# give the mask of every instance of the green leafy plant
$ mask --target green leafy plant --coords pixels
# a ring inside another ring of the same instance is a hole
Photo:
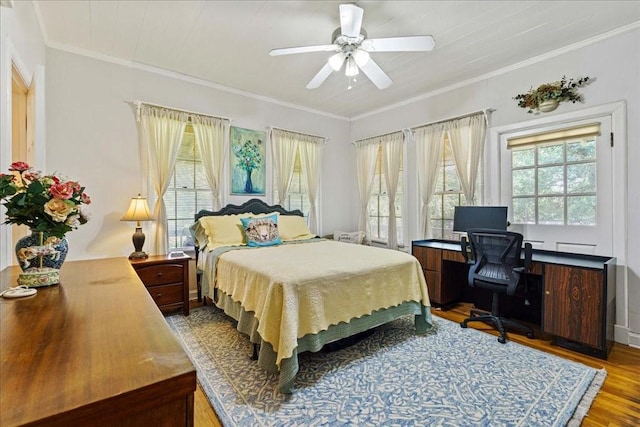
[[[527,113],[534,113],[534,110],[539,110],[540,104],[549,100],[557,100],[558,102],[567,101],[574,103],[583,101],[582,95],[577,92],[577,88],[582,87],[588,83],[591,79],[590,77],[584,77],[577,79],[567,79],[564,75],[561,80],[555,82],[542,84],[535,89],[530,89],[530,91],[524,94],[518,94],[513,99],[517,100],[519,107],[528,109]]]
[[[0,174],[0,199],[6,210],[6,217],[5,224],[27,225],[32,231],[44,232],[51,236],[63,238],[66,233],[87,222],[89,218],[88,213],[83,210],[81,205],[91,203],[90,197],[84,192],[85,188],[75,181],[63,180],[59,177],[54,175],[42,175],[24,162],[13,162],[9,169],[10,174]]]

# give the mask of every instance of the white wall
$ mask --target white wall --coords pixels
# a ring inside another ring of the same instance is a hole
[[[41,69],[45,64],[46,50],[43,38],[31,2],[14,2],[13,8],[0,7],[0,100],[0,164],[0,173],[5,173],[11,161],[11,91],[12,63],[15,64],[27,84],[31,84],[32,78],[37,68]],[[0,270],[14,262],[10,228],[5,225],[0,225]],[[44,142],[44,123],[37,123],[36,134],[36,156],[44,162],[44,157],[38,154],[43,152]],[[0,209],[0,223],[4,222],[5,217],[4,209]]]
[[[88,223],[67,235],[70,245],[68,260],[128,255],[132,249],[133,224],[119,221],[131,198],[138,193],[147,194],[145,177],[141,170],[138,146],[138,135],[132,101],[138,100],[232,119],[232,126],[261,130],[271,126],[328,137],[323,160],[324,173],[322,184],[322,204],[323,232],[329,232],[342,226],[352,215],[344,201],[348,199],[349,186],[343,184],[354,180],[344,173],[351,170],[349,156],[345,154],[350,126],[346,120],[308,112],[253,98],[219,90],[213,87],[50,48],[47,52],[47,156],[49,169],[55,170],[81,182],[94,202],[88,207],[93,217]],[[248,197],[229,197],[227,201],[235,203],[246,201]]]
[[[621,141],[617,134],[617,144],[626,144],[627,153],[626,178],[628,185],[628,194],[626,198],[626,234],[623,229],[621,234],[627,238],[621,254],[615,254],[626,266],[627,280],[619,273],[617,291],[616,341],[640,346],[640,247],[637,243],[640,237],[640,171],[637,165],[640,159],[640,71],[640,30],[636,29],[572,51],[568,51],[541,61],[532,61],[527,65],[499,75],[495,75],[459,88],[386,111],[360,118],[352,122],[351,140],[429,123],[488,108],[496,109],[491,115],[491,126],[496,127],[538,119],[539,116],[528,114],[525,109],[519,108],[512,97],[542,83],[557,80],[563,75],[569,77],[588,76],[596,78],[591,84],[579,90],[584,94],[585,103],[564,103],[554,112],[544,114],[549,117],[620,101],[626,103],[627,141]],[[411,239],[418,238],[417,231],[418,215],[415,156],[409,155],[407,187],[405,194],[410,194],[407,222]],[[487,151],[497,150],[495,146],[487,147]],[[615,188],[617,192],[625,193],[622,188]],[[496,186],[500,183],[489,183],[489,187]]]
[[[46,172],[60,172],[80,181],[94,200],[91,206],[92,221],[68,235],[70,242],[69,260],[127,255],[131,249],[132,225],[118,221],[131,197],[146,190],[137,148],[137,133],[133,109],[127,102],[139,100],[231,118],[234,126],[261,129],[272,126],[330,137],[323,161],[322,204],[323,234],[339,229],[354,229],[357,224],[358,208],[353,149],[350,142],[357,139],[428,123],[487,108],[493,108],[492,126],[501,126],[533,119],[525,110],[518,108],[512,97],[544,82],[556,80],[564,74],[569,77],[587,75],[597,78],[583,90],[585,104],[563,104],[550,116],[623,100],[627,107],[628,194],[626,211],[628,244],[625,255],[628,279],[618,291],[618,330],[629,331],[629,342],[640,347],[640,245],[636,244],[640,235],[640,169],[636,165],[640,159],[640,54],[640,31],[636,29],[576,50],[567,52],[497,75],[492,76],[453,90],[350,122],[216,89],[212,87],[56,50],[45,48],[31,2],[14,2],[14,9],[0,8],[0,89],[3,101],[0,105],[0,171],[7,168],[10,157],[10,101],[10,75],[11,59],[16,62],[28,81],[38,66],[46,65]],[[410,238],[417,238],[417,194],[414,156],[409,155],[406,192],[409,196],[407,218]],[[7,227],[0,226],[0,269],[14,262]],[[43,138],[35,144],[45,145]]]

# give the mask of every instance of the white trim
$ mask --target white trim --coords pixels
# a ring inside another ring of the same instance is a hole
[[[31,87],[37,74],[36,70],[30,71],[9,38],[2,33],[0,41],[0,56],[0,88],[4,88],[4,98],[8,101],[0,106],[0,170],[6,170],[12,159],[12,128],[11,124],[12,118],[12,65],[16,68],[26,84]],[[0,260],[0,270],[9,265],[13,265],[13,244],[11,227],[3,224],[6,218],[5,209],[0,209]],[[44,160],[44,143],[41,147],[36,143],[36,160]],[[36,137],[44,138],[44,118],[41,124],[36,123]],[[36,101],[36,113],[44,114],[44,99],[42,94],[41,102]],[[42,65],[37,64],[36,68],[42,76],[44,71],[39,71]],[[45,166],[37,165],[38,170]],[[40,90],[44,91],[44,85]]]
[[[34,155],[34,164],[41,171],[47,171],[46,158],[46,87],[46,83],[45,66],[40,64],[36,64],[33,73],[29,88],[30,93],[35,89],[34,109],[33,116],[35,120],[34,137],[35,150]]]
[[[630,347],[639,348],[640,350],[640,334],[636,333],[628,333],[628,344]]]
[[[11,53],[13,50],[10,41],[5,37],[4,32],[0,32],[0,66],[0,87],[3,93],[0,97],[6,99],[6,102],[0,103],[0,168],[4,169],[9,166],[11,155],[11,110],[12,100],[11,67]],[[0,209],[0,270],[11,264],[11,250],[12,244],[11,227],[7,225],[3,224],[6,218],[5,209]]]
[[[348,117],[341,116],[283,101],[261,95],[211,82],[207,80],[168,70],[157,67],[93,52],[83,49],[72,47],[61,43],[46,41],[47,47],[115,64],[130,68],[148,72],[203,86],[246,97],[294,109],[345,121],[351,121]]]
[[[557,125],[578,120],[586,120],[607,115],[611,115],[611,127],[615,138],[613,155],[613,174],[612,178],[613,198],[612,214],[613,226],[613,251],[611,255],[616,257],[616,281],[615,288],[616,302],[615,341],[625,344],[629,343],[629,323],[628,270],[626,261],[628,253],[627,231],[628,225],[627,199],[628,195],[627,172],[627,110],[625,101],[619,101],[576,111],[490,128],[489,150],[489,160],[491,165],[490,182],[498,182],[497,188],[489,188],[487,204],[495,204],[500,202],[501,194],[500,181],[500,141],[503,134],[512,133],[545,126]]]
[[[351,118],[351,121],[354,121],[391,110],[442,94],[466,86],[483,81],[520,69],[528,67],[532,65],[585,47],[630,31],[640,28],[640,21],[633,23],[573,44],[561,48],[511,65],[506,67],[441,88],[423,94],[397,103],[391,104],[381,108],[367,112]]]

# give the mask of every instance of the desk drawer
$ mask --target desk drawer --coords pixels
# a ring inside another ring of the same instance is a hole
[[[184,271],[182,264],[166,264],[164,265],[155,265],[140,267],[136,269],[138,275],[146,287],[174,283],[182,283]]]
[[[179,303],[183,301],[183,289],[184,289],[182,284],[178,284],[174,285],[164,285],[148,287],[147,289],[155,302],[159,307],[168,304]]]
[[[445,260],[454,261],[462,263],[465,263],[466,261],[461,251],[457,251],[443,250],[442,253],[442,259]]]

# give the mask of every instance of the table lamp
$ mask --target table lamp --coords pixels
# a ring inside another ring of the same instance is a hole
[[[149,209],[146,198],[145,198],[138,194],[138,196],[131,199],[130,205],[124,215],[122,216],[121,221],[137,221],[137,225],[134,233],[132,239],[134,245],[135,251],[129,255],[129,259],[143,259],[149,256],[142,250],[145,240],[145,235],[142,230],[140,222],[154,219]]]

